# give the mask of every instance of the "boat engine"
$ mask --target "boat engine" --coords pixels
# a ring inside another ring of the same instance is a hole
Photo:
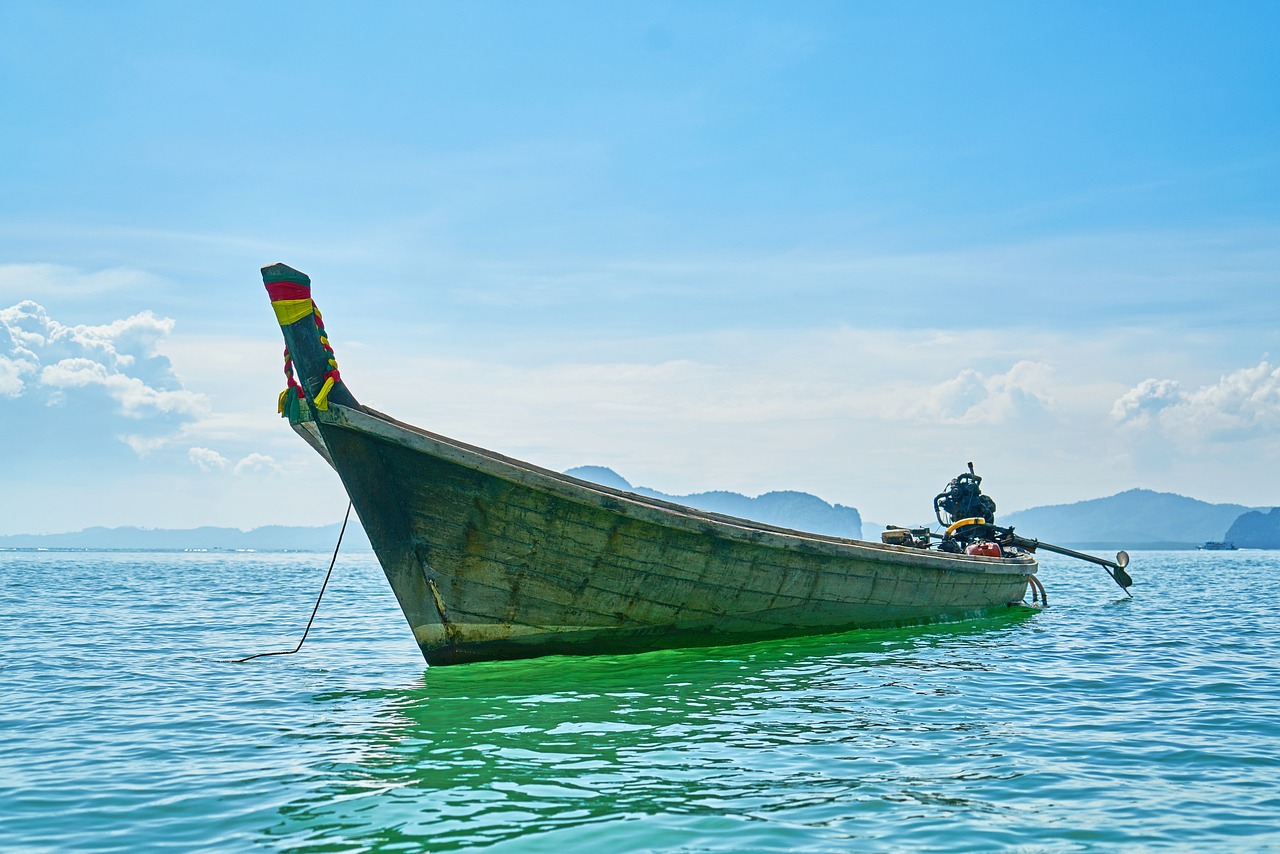
[[[982,478],[975,473],[973,463],[968,462],[968,473],[962,473],[950,481],[949,485],[934,498],[935,514],[938,520],[947,530],[939,547],[942,551],[960,552],[976,542],[994,540],[995,501],[981,491]]]

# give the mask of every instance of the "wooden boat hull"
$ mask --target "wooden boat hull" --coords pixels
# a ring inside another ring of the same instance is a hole
[[[305,349],[306,321],[295,322],[285,333],[308,388],[308,406],[292,421],[338,471],[426,661],[433,665],[563,654],[624,653],[960,619],[1004,609],[1022,599],[1036,564],[1032,557],[1000,558],[954,555],[792,531],[672,504],[575,479],[413,427],[357,404],[347,393],[323,410],[311,404],[319,383],[296,353]]]
[[[1035,563],[935,553],[784,531],[623,493],[523,464],[409,427],[369,411],[332,407],[317,423],[348,489],[426,660],[433,664],[560,654],[618,653],[964,618],[1020,600]]]

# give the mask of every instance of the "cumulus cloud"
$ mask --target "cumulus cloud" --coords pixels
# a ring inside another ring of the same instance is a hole
[[[1188,442],[1204,440],[1221,441],[1256,437],[1263,433],[1280,431],[1280,369],[1263,360],[1257,366],[1241,369],[1224,376],[1216,383],[1187,391],[1175,380],[1147,379],[1117,399],[1112,408],[1112,417],[1131,429],[1154,428],[1173,439]]]
[[[1147,423],[1161,411],[1184,400],[1185,396],[1179,383],[1175,380],[1159,380],[1150,378],[1143,381],[1116,400],[1111,411],[1112,417],[1120,421]]]
[[[188,452],[188,457],[193,464],[202,471],[209,472],[224,470],[228,467],[229,461],[219,453],[210,449],[201,447],[191,447]]]
[[[192,419],[208,411],[208,402],[203,396],[183,388],[166,358],[159,353],[159,346],[172,332],[175,322],[146,311],[102,325],[66,325],[49,316],[43,305],[27,299],[0,311],[0,395],[14,398],[30,394],[40,396],[49,404],[65,403],[70,392],[99,388],[116,404],[117,412],[135,420],[163,414]]]
[[[11,397],[16,397],[21,394],[25,386],[23,374],[29,372],[23,362],[9,357],[0,356],[0,396]]]
[[[997,424],[1036,414],[1050,406],[1052,401],[1047,392],[1048,380],[1052,370],[1047,364],[1025,360],[1015,363],[1006,373],[988,376],[972,369],[965,369],[953,378],[933,387],[918,401],[907,407],[904,415],[915,420],[948,424]]]
[[[251,453],[240,460],[233,469],[235,475],[272,474],[283,471],[271,456],[258,453]]]
[[[153,413],[174,413],[192,416],[197,416],[207,411],[207,403],[203,396],[183,389],[167,390],[153,388],[139,378],[111,372],[107,365],[84,358],[64,359],[43,368],[38,375],[41,384],[55,389],[78,388],[94,385],[102,386],[119,405],[121,413],[132,418],[141,418]]]

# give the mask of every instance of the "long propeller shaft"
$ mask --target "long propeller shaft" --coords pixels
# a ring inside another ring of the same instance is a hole
[[[1119,551],[1116,562],[1063,547],[1045,543],[1036,539],[1026,538],[1016,534],[1010,529],[998,529],[1004,535],[1004,541],[1016,545],[1033,552],[1040,549],[1060,554],[1093,563],[1104,567],[1113,580],[1129,595],[1127,588],[1133,584],[1133,580],[1125,570],[1128,560],[1128,553]]]

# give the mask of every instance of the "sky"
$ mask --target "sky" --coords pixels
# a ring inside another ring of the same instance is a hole
[[[308,272],[346,383],[358,399],[400,419],[557,470],[596,464],[662,492],[805,490],[881,523],[916,524],[930,519],[932,497],[971,460],[1002,512],[1144,488],[1257,507],[1280,505],[1280,4],[1270,2],[636,3],[0,2],[0,534],[65,532],[96,525],[156,527],[318,525],[340,521],[346,501],[337,477],[276,415],[283,346],[258,270],[279,261]]]

